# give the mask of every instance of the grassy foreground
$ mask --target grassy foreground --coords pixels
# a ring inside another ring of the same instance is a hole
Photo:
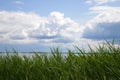
[[[60,49],[55,49],[51,50],[51,54],[53,54],[49,56],[45,55],[38,55],[36,52],[32,57],[28,57],[26,56],[20,57],[17,52],[14,52],[14,55],[9,55],[9,53],[7,51],[6,54],[8,55],[4,56],[0,55],[0,80],[120,80],[120,47],[115,47],[114,44],[107,43],[107,45],[103,45],[98,47],[97,50],[94,50],[90,48],[90,50],[89,52],[85,52],[85,51],[80,49],[76,47],[77,51],[73,51],[69,50],[68,49],[67,56],[63,56],[59,50]],[[77,53],[77,54],[74,53],[78,52]]]

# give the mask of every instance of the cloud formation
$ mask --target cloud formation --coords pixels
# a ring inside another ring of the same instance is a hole
[[[98,15],[96,17],[89,21],[88,22],[86,25],[86,28],[83,34],[84,39],[85,38],[92,39],[99,39],[97,40],[106,39],[111,39],[115,38],[116,39],[120,39],[120,33],[119,35],[120,31],[120,15],[119,17],[120,11],[120,7],[116,7],[100,6],[96,6],[98,7],[93,7],[89,9],[92,10],[92,13],[97,13]]]
[[[38,15],[34,13],[16,12],[0,11],[0,42],[15,43],[23,43],[40,42],[50,42],[65,43],[74,41],[74,39],[81,36],[83,29],[80,25],[73,20],[68,17],[64,17],[64,14],[59,12],[51,12],[48,16],[44,17]],[[73,36],[77,34],[78,36],[75,36],[77,37]],[[77,33],[81,33],[78,35],[78,34]]]

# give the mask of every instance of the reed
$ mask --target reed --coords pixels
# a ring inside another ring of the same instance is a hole
[[[56,49],[52,49],[51,51],[51,55],[49,56],[45,55],[41,55],[35,52],[34,51],[34,55],[31,57],[24,56],[22,57],[19,56],[19,53],[14,50],[14,55],[10,55],[7,51],[5,56],[0,55],[0,80],[120,80],[120,47],[115,47],[115,45],[108,42],[106,44],[101,46],[100,44],[95,50],[91,48],[90,47],[90,51],[86,52],[77,47],[76,46],[76,51],[74,51],[68,50],[67,55],[68,56],[62,56],[62,54],[58,48]]]

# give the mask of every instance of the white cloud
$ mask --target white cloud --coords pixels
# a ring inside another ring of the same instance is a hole
[[[102,22],[100,23],[105,22],[112,22],[110,23],[115,22],[119,22],[120,20],[120,16],[119,18],[120,12],[120,7],[116,7],[102,6],[98,6],[90,8],[91,12],[94,13],[98,14],[94,19],[89,22],[96,22],[94,23],[98,22]],[[97,21],[94,21],[95,20]]]
[[[91,5],[93,2],[92,0],[87,0],[84,2]]]
[[[83,29],[80,25],[68,17],[64,17],[64,14],[59,12],[51,12],[48,16],[44,17],[38,15],[34,13],[16,12],[0,11],[0,42],[11,43],[23,43],[40,42],[57,42],[65,43],[74,41],[77,38],[81,36]],[[78,36],[75,36],[76,35]]]
[[[84,38],[95,39],[99,39],[97,40],[104,39],[114,39],[112,38],[120,39],[120,33],[119,35],[120,31],[120,7],[116,7],[100,6],[96,6],[98,7],[93,7],[89,9],[93,11],[92,12],[99,14],[96,16],[96,17],[89,21],[88,22],[86,25],[87,26],[84,32],[83,36]]]
[[[112,2],[118,1],[120,0],[86,0],[85,2],[88,4],[92,4],[97,5],[95,4],[99,5]]]
[[[100,4],[104,4],[105,3],[117,1],[118,0],[95,0],[95,3]]]
[[[24,2],[20,1],[14,1],[15,4],[19,4],[20,5],[24,4]]]
[[[116,13],[120,12],[120,7],[116,7],[104,6],[94,6],[96,7],[91,7],[90,9],[92,13],[100,13],[104,12],[108,13],[109,12]]]

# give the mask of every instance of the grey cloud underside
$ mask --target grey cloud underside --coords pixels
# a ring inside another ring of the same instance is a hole
[[[25,39],[25,37],[19,36],[12,36],[14,37],[10,37],[10,39],[15,40],[21,40]]]
[[[34,38],[40,41],[43,40],[53,40],[50,42],[59,43],[70,43],[74,41],[68,38],[66,38],[62,36],[57,35],[55,36],[48,36],[42,35],[44,36],[31,36],[29,37]]]
[[[40,39],[55,39],[61,37],[56,35],[54,36],[50,36],[40,35],[42,36],[38,35],[40,36],[30,36],[31,38]]]
[[[115,38],[116,39],[120,39],[120,22],[114,22],[110,23],[104,22],[106,23],[99,23],[95,24],[94,28],[92,29],[89,28],[85,29],[85,30],[82,37],[90,39],[94,39],[98,40],[105,39],[111,39]]]
[[[75,42],[73,40],[66,38],[59,38],[53,41],[56,43],[70,43]]]

